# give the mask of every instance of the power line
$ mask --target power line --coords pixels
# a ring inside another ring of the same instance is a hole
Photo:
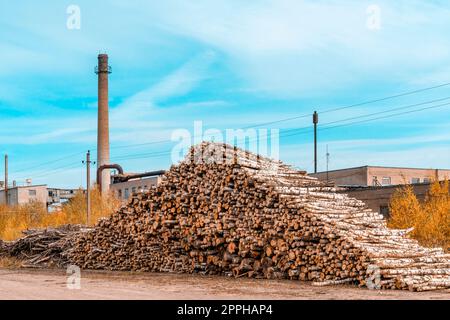
[[[332,129],[349,125],[357,124],[384,119],[398,116],[408,114],[414,113],[427,110],[434,109],[446,106],[450,106],[450,103],[444,103],[446,104],[442,104],[434,106],[413,110],[397,113],[390,115],[375,118],[364,120],[354,122],[346,124],[339,125],[328,127],[322,128],[322,130]]]
[[[336,123],[339,123],[352,120],[368,117],[377,115],[381,114],[390,113],[394,111],[402,110],[411,108],[424,105],[433,103],[443,101],[450,99],[450,97],[446,97],[439,99],[431,100],[419,103],[412,104],[400,107],[392,108],[388,110],[380,111],[374,113],[362,115],[357,116],[333,121],[322,124],[322,130],[324,125],[328,125]],[[304,129],[308,130],[312,129],[308,126],[306,127],[290,129],[285,130],[285,134],[287,132],[294,132],[300,130],[304,130]]]
[[[82,152],[78,152],[61,158],[45,162],[39,164],[34,166],[28,167],[28,168],[17,171],[17,170],[11,172],[18,173],[19,173],[32,170],[38,168],[42,167],[42,166],[55,163],[66,159],[71,158],[75,156],[84,153]]]
[[[326,110],[320,112],[318,112],[323,114],[337,111],[346,109],[360,106],[388,100],[397,98],[414,94],[431,90],[443,87],[448,86],[450,85],[450,82],[447,83],[445,83],[438,85],[434,86],[420,89],[403,93],[385,97],[377,99],[350,105]]]
[[[165,150],[167,151],[154,152],[137,154],[125,155],[115,157],[111,157],[115,160],[128,160],[129,157],[134,157],[130,159],[146,158],[148,156],[152,156],[156,155],[156,156],[160,155],[164,155],[169,154],[173,151],[169,150]],[[134,158],[135,157],[137,158]]]
[[[442,104],[424,108],[402,112],[375,118],[358,121],[333,126],[325,127],[321,127],[318,129],[319,131],[337,128],[351,125],[369,122],[398,116],[406,114],[414,113],[426,110],[434,109],[446,106],[450,106],[450,102],[448,103]],[[310,133],[313,129],[304,127],[300,129],[309,129],[309,131],[305,131],[288,135],[285,135],[282,137],[286,137],[293,136],[301,134]],[[338,122],[337,121],[333,121],[333,122],[322,124],[324,125],[328,125],[334,123]],[[348,119],[338,121],[341,122],[348,121]],[[355,118],[351,118],[351,119],[355,119],[356,117]]]
[[[450,85],[450,81],[442,84],[424,88],[385,97],[344,106],[336,108],[323,110],[317,112],[323,114],[356,107],[375,103],[406,96],[435,89],[443,87]],[[306,114],[282,119],[257,124],[244,127],[241,129],[247,129],[270,125],[289,121],[309,117],[311,117],[311,113]],[[111,149],[127,148],[141,146],[150,145],[174,142],[171,140],[167,139],[163,140],[149,142],[145,143],[135,144],[126,145],[111,147]],[[450,97],[448,97],[441,100],[449,99]],[[432,103],[431,101],[426,103]],[[435,100],[440,101],[441,99]]]
[[[72,162],[72,163],[57,167],[50,170],[42,171],[38,172],[38,174],[36,175],[32,175],[33,178],[37,178],[45,176],[52,173],[52,172],[57,171],[63,169],[67,169],[68,167],[72,167],[79,164],[79,161],[75,162]],[[19,177],[18,180],[27,178],[25,177]]]
[[[450,103],[447,103],[429,107],[403,112],[392,114],[386,116],[373,118],[360,121],[357,121],[339,125],[327,127],[322,127],[332,124],[368,117],[391,112],[404,109],[431,103],[450,99],[450,97],[446,97],[448,98],[437,99],[415,104],[396,108],[389,110],[354,117],[333,121],[323,124],[323,126],[318,129],[319,131],[368,122],[397,116],[405,114],[413,113],[425,110],[437,108],[450,105]],[[166,156],[171,154],[172,150],[165,150],[167,151],[152,152],[148,153],[134,154],[123,155],[115,157],[111,157],[115,160],[131,160],[151,158],[161,157]],[[286,131],[279,136],[281,137],[288,137],[311,132],[313,130],[309,127],[301,127],[303,128],[291,129]],[[39,177],[43,176],[47,173],[45,172],[39,175],[34,177]],[[287,132],[294,132],[291,134],[284,134]],[[72,165],[70,164],[61,168],[63,168]],[[239,142],[245,142],[246,138],[244,138],[244,141]],[[53,170],[57,170],[60,168],[56,168]],[[249,142],[253,142],[250,139]]]
[[[337,120],[332,122],[328,122],[327,125],[330,124],[356,119],[380,114],[389,113],[395,111],[402,110],[410,108],[419,106],[433,103],[443,101],[450,99],[450,97],[440,99],[432,100],[420,103],[413,104],[396,108],[393,108],[389,110],[381,111],[370,114],[357,116],[349,118],[342,120]]]
[[[37,178],[41,178],[41,177],[53,175],[59,173],[72,169],[79,168],[80,166],[80,164],[78,162],[77,164],[64,167],[65,168],[59,168],[58,170],[54,170],[46,173],[42,175],[32,177],[34,178],[32,179]]]
[[[419,109],[401,112],[379,117],[358,121],[351,122],[333,126],[323,127],[318,128],[319,131],[337,128],[347,126],[389,118],[398,116],[406,114],[414,113],[426,110],[440,108],[440,107],[449,106],[450,102],[449,103],[441,104]],[[172,154],[170,149],[166,151],[156,152],[140,154],[136,154],[126,155],[114,158],[114,159],[119,160],[130,160],[151,158],[164,156]],[[338,123],[365,117],[372,116],[403,109],[407,107],[405,106],[403,107],[395,108],[388,111],[384,111],[340,120],[329,122],[322,125],[326,126],[332,124]],[[298,131],[291,134],[280,134],[281,138],[288,137],[302,134],[311,133],[313,128],[308,127],[304,127],[288,131]],[[415,106],[422,105],[426,103],[421,103],[413,105]],[[244,140],[239,141],[245,143],[247,139],[245,137]],[[258,140],[250,140],[249,138],[248,142],[254,142]],[[445,99],[443,99],[432,100],[435,101],[441,101]],[[262,137],[257,137],[258,139]]]
[[[375,103],[406,96],[435,89],[443,87],[450,85],[450,82],[445,83],[438,85],[429,87],[407,92],[402,93],[371,100],[366,101],[354,104],[343,106],[335,108],[319,111],[317,112],[323,114],[325,113],[329,113],[342,110],[356,107]],[[250,128],[263,126],[294,120],[302,118],[311,117],[311,113],[307,113],[309,114],[305,114],[277,120],[260,124],[254,125],[255,126],[243,127],[246,129]]]
[[[358,103],[331,109],[323,110],[319,112],[323,114],[365,105],[389,100],[435,89],[444,87],[450,85],[450,81],[442,84],[406,92],[372,100],[370,100]],[[301,115],[267,122],[245,127],[243,129],[255,128],[268,125],[289,121],[302,118],[310,117],[312,114],[305,114]],[[142,146],[173,142],[172,140],[161,140],[157,141],[153,141],[144,143],[137,144],[133,144],[118,146],[112,146],[111,149],[119,149]],[[55,163],[83,153],[84,152],[79,152],[54,160],[42,163],[37,165],[30,168],[20,170],[14,172],[22,172],[30,170],[41,167],[45,165]],[[348,121],[349,119],[344,120],[339,120],[332,123],[335,123],[343,121]],[[297,131],[306,128],[302,128],[298,129],[290,129]],[[443,100],[448,98],[433,100],[436,101]],[[372,116],[370,115],[360,116],[363,117]],[[417,106],[421,104],[411,105],[412,106]],[[383,111],[382,113],[390,112],[388,111]],[[96,150],[95,147],[90,150]],[[422,104],[427,103],[433,103],[431,102],[426,102]],[[355,117],[351,119],[355,119],[359,117]]]
[[[51,174],[55,172],[60,172],[69,169],[74,168],[80,166],[80,161],[75,161],[77,162],[72,163],[62,166],[53,169],[45,172],[43,172],[37,175],[33,176],[33,178],[37,178],[45,176]]]
[[[115,146],[111,146],[110,149],[120,149],[134,147],[150,145],[166,143],[172,142],[174,141],[170,140],[166,139],[168,140],[162,140],[149,142],[136,144],[124,145]]]

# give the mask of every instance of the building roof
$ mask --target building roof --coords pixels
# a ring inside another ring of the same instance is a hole
[[[8,190],[23,188],[30,188],[43,187],[47,187],[47,185],[45,184],[40,184],[42,185],[38,185],[22,186],[8,187]],[[0,190],[0,191],[4,191],[4,188],[3,188],[1,189]]]
[[[370,190],[388,189],[391,188],[401,188],[405,186],[405,184],[393,184],[395,185],[391,185],[379,186],[381,185],[375,186],[370,185],[368,186],[354,186],[338,185],[338,187],[343,189],[344,190],[339,190],[339,192],[348,191]],[[429,182],[425,182],[421,183],[412,183],[406,184],[413,187],[416,186],[428,186],[432,184]]]
[[[383,166],[376,166],[366,165],[364,166],[354,167],[338,169],[333,170],[323,171],[315,173],[310,173],[310,175],[325,173],[335,172],[342,171],[359,169],[368,168],[375,168],[394,169],[413,170],[433,170],[450,171],[450,169],[434,168],[421,168],[407,167],[403,167]]]

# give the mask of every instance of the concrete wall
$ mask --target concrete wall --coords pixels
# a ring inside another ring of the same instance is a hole
[[[437,176],[439,180],[443,180],[446,178],[450,178],[450,170],[432,169],[399,168],[388,167],[364,166],[366,167],[351,168],[339,170],[331,171],[328,172],[328,180],[335,182],[336,185],[341,186],[383,186],[407,184],[426,183],[432,180]],[[321,172],[316,174],[310,174],[311,176],[316,177],[321,180],[327,180],[327,172]]]
[[[352,168],[340,170],[330,171],[328,173],[328,180],[336,182],[337,185],[354,186],[367,186],[367,167],[359,167],[357,168]],[[321,172],[316,174],[309,174],[312,176],[324,181],[327,180],[327,172]]]
[[[351,197],[365,202],[369,208],[376,212],[380,213],[387,217],[389,215],[388,208],[391,197],[393,194],[400,186],[391,186],[387,187],[379,187],[357,188],[350,188],[339,192],[347,194]],[[429,184],[417,184],[413,186],[414,192],[419,200],[423,201],[429,188]]]
[[[8,202],[10,205],[25,204],[34,201],[40,202],[46,205],[47,201],[47,189],[46,185],[41,185],[39,186],[26,186],[16,187],[8,189],[8,198],[9,198]],[[6,204],[5,197],[5,191],[0,189],[0,204]]]
[[[126,200],[135,192],[142,192],[143,190],[147,190],[152,186],[157,185],[160,181],[161,177],[149,177],[145,178],[132,180],[125,182],[115,183],[110,185],[110,189],[115,195],[118,199],[122,200]]]
[[[380,185],[394,185],[417,183],[421,183],[428,182],[434,179],[437,175],[440,180],[450,177],[450,170],[421,169],[407,168],[394,168],[372,167],[368,167],[367,186],[374,186],[374,182],[375,176]],[[389,184],[385,183],[383,184],[383,178],[390,178],[385,180],[390,180]],[[418,179],[418,181],[413,181],[413,179]]]

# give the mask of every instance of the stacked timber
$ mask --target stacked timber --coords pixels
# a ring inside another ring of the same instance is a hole
[[[60,254],[66,262],[88,269],[125,270],[211,274],[258,278],[310,280],[319,285],[346,283],[354,283],[374,288],[392,288],[416,290],[430,290],[450,288],[450,256],[441,249],[424,248],[407,236],[408,230],[389,230],[382,216],[368,209],[364,203],[337,192],[335,188],[286,165],[224,144],[203,143],[194,147],[184,161],[174,166],[164,175],[161,184],[144,193],[134,194],[128,203],[110,217],[102,220],[89,232],[78,233],[73,246]]]
[[[3,255],[7,255],[7,246],[6,242],[0,239],[0,258]]]
[[[6,242],[0,242],[0,257],[5,256],[14,257],[22,261],[22,267],[61,267],[67,264],[67,260],[62,257],[61,253],[66,250],[72,247],[76,238],[79,233],[89,230],[79,225],[64,225],[56,228],[36,229],[31,229],[23,231],[24,236],[16,241]]]

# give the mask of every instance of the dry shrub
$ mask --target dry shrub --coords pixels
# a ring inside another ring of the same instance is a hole
[[[401,229],[415,227],[410,236],[416,239],[423,245],[433,247],[442,247],[448,251],[450,248],[450,203],[449,180],[443,182],[435,181],[431,184],[424,201],[420,204],[414,193],[411,185],[406,185],[397,190],[391,198],[390,207],[391,216],[388,222],[388,227]]]
[[[9,269],[16,269],[21,267],[21,261],[14,257],[0,257],[0,268]]]
[[[416,219],[418,214],[421,210],[421,205],[416,196],[411,185],[406,185],[396,190],[395,190],[390,202],[390,215],[389,226],[393,228],[401,229],[405,229],[410,227],[416,224]]]
[[[41,225],[43,219],[47,213],[44,205],[38,202],[34,202],[24,205],[12,206],[0,205],[0,238],[4,240],[12,240],[21,236],[21,231],[27,229],[27,228]]]
[[[108,216],[116,210],[117,210],[120,205],[120,201],[111,194],[103,198],[97,188],[91,189],[91,213],[89,225],[94,225],[100,218]],[[86,200],[86,195],[79,191],[71,200],[71,201],[64,205],[62,211],[64,222],[63,224],[86,224],[87,217],[86,214],[87,207]]]
[[[61,210],[53,213],[47,213],[46,207],[42,203],[34,202],[24,205],[10,206],[0,205],[0,239],[7,240],[13,240],[19,238],[22,234],[23,230],[34,228],[52,227],[67,224],[86,224],[86,196],[80,189],[72,199],[63,205]],[[119,207],[120,201],[111,195],[102,198],[98,190],[94,188],[91,193],[91,215],[89,223],[91,225],[95,224],[99,218],[108,216]]]

